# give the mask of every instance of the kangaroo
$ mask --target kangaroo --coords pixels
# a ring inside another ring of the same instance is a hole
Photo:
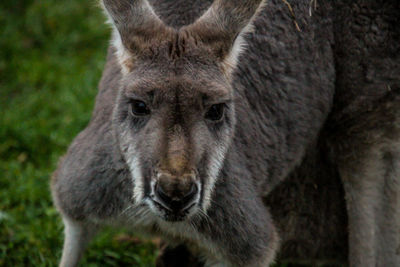
[[[103,0],[102,4],[113,28],[112,40],[90,124],[74,140],[53,176],[51,186],[54,202],[62,216],[65,227],[65,238],[60,266],[77,266],[88,243],[103,225],[123,226],[139,232],[161,236],[169,245],[157,262],[159,266],[168,266],[171,252],[193,255],[199,266],[268,266],[275,261],[298,261],[308,263],[347,264],[351,266],[400,266],[400,28],[397,24],[400,16],[399,1],[360,1],[208,0],[204,1],[194,0]]]

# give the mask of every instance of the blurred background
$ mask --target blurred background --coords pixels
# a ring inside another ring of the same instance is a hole
[[[105,18],[95,0],[80,1],[76,0],[63,1],[51,0],[0,0],[0,266],[56,266],[60,257],[63,237],[63,228],[61,220],[52,204],[49,187],[49,180],[60,156],[64,154],[70,142],[86,125],[89,121],[99,81],[105,60],[109,36],[109,27],[104,24]],[[94,240],[85,254],[81,266],[153,266],[156,253],[156,245],[152,242],[135,238],[123,232],[107,229]]]

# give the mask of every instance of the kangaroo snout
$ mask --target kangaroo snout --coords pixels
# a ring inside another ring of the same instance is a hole
[[[163,172],[158,174],[157,180],[154,184],[153,193],[153,200],[157,205],[160,208],[164,209],[165,212],[170,213],[177,214],[186,215],[192,207],[196,204],[198,199],[199,189],[196,181],[196,177],[195,173],[189,173],[181,175],[173,175],[167,172]]]

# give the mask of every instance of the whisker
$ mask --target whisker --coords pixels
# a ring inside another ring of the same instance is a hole
[[[134,205],[130,205],[124,209],[120,214],[120,216],[122,216],[126,214],[128,212],[129,212],[130,209],[134,208]]]
[[[211,219],[207,213],[201,209],[199,209],[198,217],[199,215],[201,219],[202,217],[205,221],[205,223],[209,231],[211,232],[211,226],[210,228]]]

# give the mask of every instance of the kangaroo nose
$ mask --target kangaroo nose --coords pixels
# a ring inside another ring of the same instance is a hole
[[[164,180],[161,180],[156,183],[155,188],[155,193],[165,208],[169,209],[176,212],[183,210],[189,207],[192,202],[198,191],[197,185],[193,181],[188,182],[183,185],[179,184],[171,184],[171,182],[164,182]]]

